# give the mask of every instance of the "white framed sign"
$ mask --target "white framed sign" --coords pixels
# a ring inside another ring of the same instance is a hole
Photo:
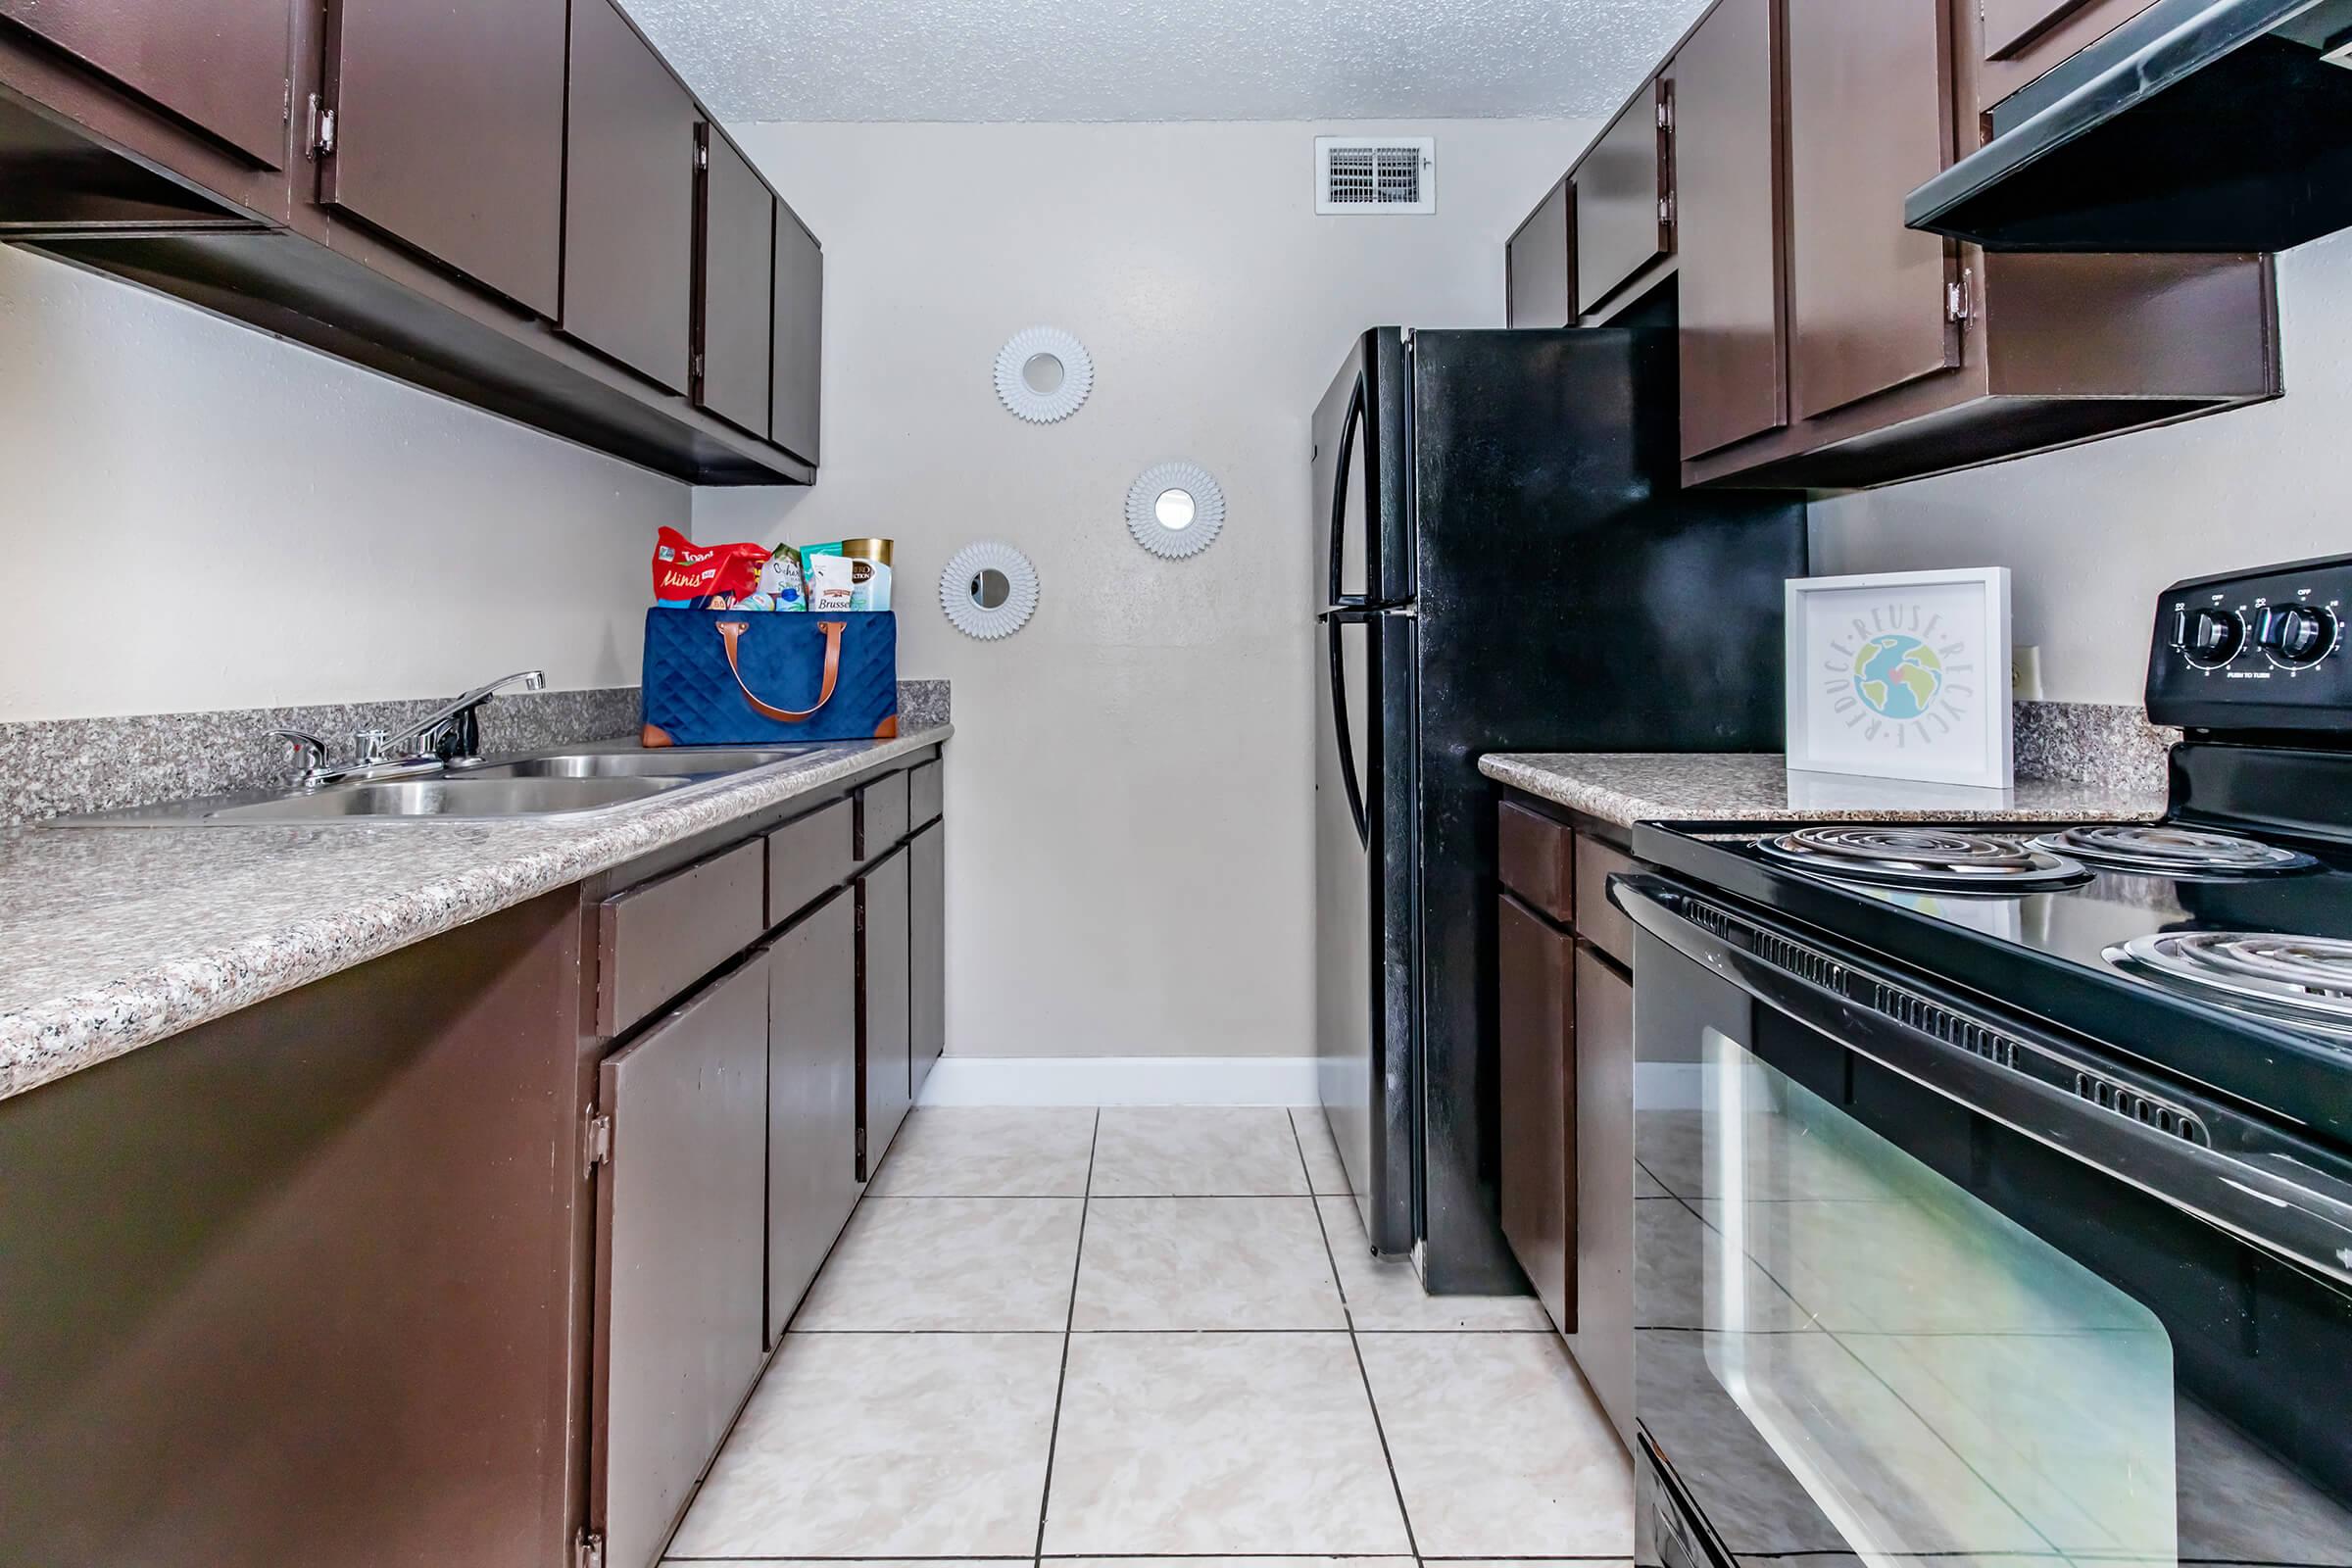
[[[2008,568],[1992,567],[1793,579],[1787,583],[1787,762],[1791,770],[1898,778],[2007,790],[2014,782],[2011,666],[2011,583]]]

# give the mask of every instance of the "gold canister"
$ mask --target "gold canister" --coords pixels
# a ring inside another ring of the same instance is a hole
[[[891,565],[895,541],[887,538],[857,538],[841,540],[841,553],[845,556],[872,561],[887,566]]]

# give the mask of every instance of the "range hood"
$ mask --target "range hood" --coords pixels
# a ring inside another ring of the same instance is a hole
[[[2352,0],[2159,0],[1990,110],[1988,142],[1910,194],[1904,207],[1907,225],[2003,250],[2092,252],[2236,252],[2280,250],[2352,224]]]

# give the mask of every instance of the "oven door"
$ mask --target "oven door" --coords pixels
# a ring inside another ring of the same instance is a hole
[[[1660,878],[1620,879],[1613,895],[1636,922],[1637,1395],[1642,1561],[1690,1568],[1785,1558],[1817,1565],[2171,1568],[2180,1563],[2347,1564],[2352,1556],[2352,1165],[2322,1147],[1806,932]]]

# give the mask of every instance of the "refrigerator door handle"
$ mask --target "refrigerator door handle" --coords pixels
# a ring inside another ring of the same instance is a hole
[[[1337,607],[1362,603],[1365,596],[1351,598],[1344,594],[1345,523],[1353,457],[1366,407],[1367,388],[1363,375],[1358,374],[1343,423],[1336,465],[1335,488],[1331,500],[1329,579],[1326,603]]]
[[[1361,784],[1356,770],[1352,737],[1348,717],[1342,628],[1348,617],[1336,613],[1325,616],[1328,639],[1328,665],[1334,715],[1334,737],[1338,750],[1341,773],[1352,818],[1360,844],[1369,851],[1369,826]]]

